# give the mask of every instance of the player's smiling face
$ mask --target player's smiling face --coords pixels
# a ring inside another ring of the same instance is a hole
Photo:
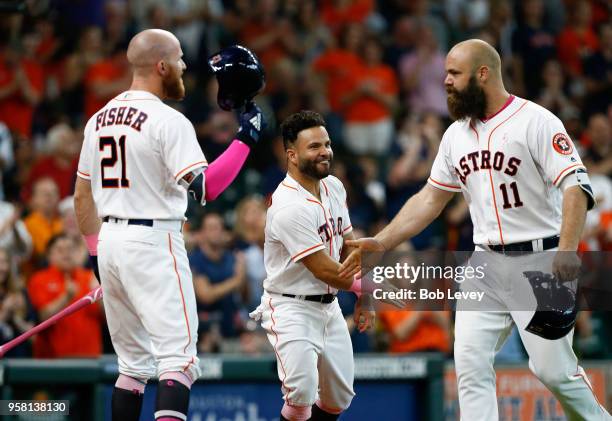
[[[317,179],[322,179],[328,176],[330,173],[333,156],[330,139],[326,129],[322,126],[318,126],[303,130],[299,133],[292,149],[295,151],[295,157],[297,161],[297,166],[300,172],[310,177]]]

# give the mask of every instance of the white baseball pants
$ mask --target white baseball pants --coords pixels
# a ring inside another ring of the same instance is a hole
[[[107,322],[113,345],[118,356],[119,373],[143,380],[162,373],[177,371],[186,373],[194,380],[198,378],[200,373],[196,350],[198,323],[192,277],[181,231],[181,221],[154,221],[154,227],[128,225],[126,219],[116,222],[104,222],[100,233],[98,247],[98,258]]]
[[[251,315],[254,319],[260,319],[276,355],[278,374],[282,384],[283,399],[291,406],[310,406],[319,400],[323,408],[339,412],[348,408],[353,397],[354,364],[351,340],[346,323],[337,300],[327,304],[313,302],[272,294],[264,293],[261,304]]]
[[[572,348],[573,330],[564,337],[557,340],[547,340],[524,330],[535,312],[526,310],[526,306],[535,305],[536,301],[528,281],[522,275],[522,271],[538,269],[550,273],[554,254],[550,252],[514,257],[510,257],[495,253],[476,252],[471,259],[472,266],[486,264],[484,280],[466,281],[466,289],[485,291],[489,298],[486,309],[496,309],[496,303],[506,306],[506,310],[492,311],[465,310],[456,312],[454,354],[458,385],[461,421],[494,421],[499,419],[496,392],[495,372],[493,366],[495,353],[501,348],[515,323],[529,357],[529,368],[557,398],[563,408],[568,420],[581,420],[596,421],[612,419],[605,409],[598,403],[585,372],[579,365]]]

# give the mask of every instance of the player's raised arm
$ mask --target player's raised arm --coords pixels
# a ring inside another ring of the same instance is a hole
[[[261,109],[253,102],[249,102],[240,116],[240,127],[235,139],[225,151],[203,171],[188,173],[182,178],[191,196],[203,205],[208,201],[213,201],[231,184],[238,174],[246,161],[251,149],[258,141],[265,126],[265,121]]]
[[[265,76],[264,71],[257,57],[249,50],[241,46],[235,45],[224,49],[209,58],[209,67],[216,76],[219,86],[217,100],[219,106],[224,110],[241,109],[239,120],[240,126],[236,137],[223,154],[202,171],[197,170],[184,175],[181,182],[187,189],[191,196],[203,205],[208,201],[215,200],[234,180],[243,166],[251,150],[259,140],[266,124],[262,111],[252,100],[265,86]]]

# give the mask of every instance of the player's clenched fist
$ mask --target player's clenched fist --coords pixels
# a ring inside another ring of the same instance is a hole
[[[244,106],[244,111],[240,114],[239,119],[240,127],[236,137],[250,147],[253,147],[259,140],[262,132],[266,126],[266,122],[263,114],[260,108],[256,105],[254,101],[250,101]]]

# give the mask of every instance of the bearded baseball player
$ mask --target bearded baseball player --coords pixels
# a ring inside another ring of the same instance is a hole
[[[161,101],[166,99],[181,100],[185,93],[182,78],[185,67],[179,40],[167,31],[152,29],[138,33],[130,42],[126,55],[134,71],[130,89],[114,98],[88,121],[78,167],[75,198],[75,207],[80,229],[86,238],[92,262],[103,289],[106,317],[114,348],[118,356],[119,374],[112,396],[112,420],[139,420],[145,384],[150,377],[157,375],[159,379],[155,409],[155,420],[187,420],[190,387],[200,374],[196,348],[198,321],[192,278],[182,235],[182,227],[189,194],[202,204],[217,197],[234,179],[246,159],[250,149],[257,141],[263,124],[261,110],[251,101],[240,116],[241,126],[236,138],[222,155],[209,166],[198,144],[193,126],[181,113]],[[214,59],[218,71],[229,58],[222,51]],[[258,69],[256,62],[250,69]]]
[[[444,133],[427,185],[407,202],[395,218],[376,237],[349,242],[363,251],[385,251],[418,234],[437,217],[455,193],[462,192],[468,204],[474,228],[473,239],[477,250],[486,250],[495,264],[486,273],[482,288],[492,292],[492,298],[504,303],[505,293],[516,287],[524,260],[513,253],[534,256],[533,252],[552,250],[548,272],[565,281],[576,279],[580,263],[576,253],[587,211],[593,204],[592,192],[585,168],[560,120],[540,105],[507,93],[502,82],[500,57],[493,47],[481,40],[469,40],[455,45],[445,59],[448,110],[455,121]],[[494,365],[494,357],[514,324],[518,327],[522,341],[529,356],[529,367],[561,403],[569,420],[607,420],[611,417],[596,400],[584,371],[579,365],[572,349],[573,321],[561,335],[535,334],[529,325],[536,315],[546,317],[542,312],[517,311],[507,305],[502,311],[456,311],[454,354],[461,416],[464,421],[490,421],[498,419]]]
[[[343,246],[345,240],[353,238],[351,222],[346,204],[346,192],[340,180],[329,174],[333,156],[330,139],[321,116],[313,111],[302,111],[288,117],[281,126],[288,164],[287,176],[272,195],[272,202],[268,210],[265,231],[264,257],[267,274],[261,304],[250,316],[262,322],[277,358],[278,373],[285,403],[281,411],[280,420],[336,420],[341,412],[347,409],[354,395],[352,346],[347,326],[336,298],[339,289],[349,290],[358,288],[352,277],[341,278],[338,274],[341,260],[348,254],[348,248]],[[355,319],[361,332],[373,325],[374,313],[366,310],[361,297],[355,308]]]

